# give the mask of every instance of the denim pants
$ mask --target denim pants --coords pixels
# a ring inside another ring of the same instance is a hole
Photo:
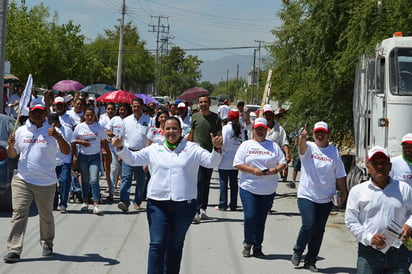
[[[237,206],[238,188],[237,175],[238,177],[238,170],[230,170],[220,169],[218,170],[219,174],[220,188],[219,204],[219,208],[222,209],[226,210],[228,206],[228,185],[229,183],[230,191],[230,202],[229,206],[232,211],[236,210]]]
[[[358,246],[357,273],[367,274],[380,273],[404,274],[409,273],[409,265],[408,260],[407,251],[406,247],[402,245],[399,249],[394,248],[390,248],[385,254],[369,246],[365,246],[359,243]]]
[[[305,264],[309,264],[311,265],[315,264],[317,256],[319,253],[328,217],[332,209],[333,204],[330,202],[321,204],[313,202],[308,199],[302,198],[298,198],[298,207],[301,215],[302,225],[300,229],[296,243],[294,247],[294,251],[301,253],[303,252],[306,246],[308,246],[308,250],[304,260]]]
[[[131,166],[127,164],[123,161],[122,164],[122,177],[120,191],[120,201],[124,203],[128,206],[130,205],[130,193],[132,182],[133,174],[136,180],[135,196],[133,202],[140,205],[144,197],[143,196],[145,185],[145,175],[142,166]]]
[[[209,192],[210,188],[210,182],[213,171],[213,169],[211,168],[207,168],[200,166],[199,166],[197,182],[198,193],[197,194],[198,209],[201,209],[206,210],[206,209],[208,205]]]
[[[147,215],[150,237],[150,243],[148,261],[148,274],[179,273],[182,256],[184,242],[186,233],[191,223],[196,212],[197,206],[196,200],[186,201],[160,201],[148,199],[147,204]]]
[[[101,157],[100,153],[95,154],[91,155],[86,155],[79,153],[77,157],[78,161],[78,165],[80,172],[81,176],[81,180],[82,196],[83,200],[88,200],[89,191],[90,185],[92,192],[92,198],[94,202],[98,202],[100,198],[99,172],[101,164]]]
[[[72,178],[71,177],[71,163],[65,163],[65,164],[58,166],[56,166],[56,173],[58,180],[59,184],[59,188],[57,189],[56,187],[56,193],[55,195],[53,207],[57,208],[58,205],[63,206],[67,208],[68,199],[70,191]],[[60,204],[59,201],[59,196],[60,198]]]
[[[10,233],[7,240],[7,245],[8,251],[20,255],[23,249],[23,241],[29,217],[30,207],[34,199],[34,201],[38,210],[39,218],[40,242],[41,246],[46,247],[53,247],[53,242],[55,235],[55,226],[53,212],[53,201],[55,193],[56,185],[55,183],[47,186],[40,186],[31,184],[24,181],[17,176],[14,176],[11,184],[13,213],[11,222],[12,226]]]
[[[263,242],[265,225],[266,219],[273,200],[276,193],[265,195],[260,195],[254,194],[244,189],[240,188],[239,192],[243,207],[244,215],[244,245],[252,245],[257,248],[261,247]]]

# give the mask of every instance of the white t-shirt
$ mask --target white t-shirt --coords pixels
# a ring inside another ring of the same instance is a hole
[[[59,120],[61,124],[62,125],[63,125],[72,129],[73,129],[73,128],[76,124],[72,117],[71,116],[67,114],[67,112],[59,116]]]
[[[156,200],[169,200],[178,201],[191,200],[197,198],[197,178],[199,165],[209,168],[216,167],[221,159],[221,154],[214,151],[210,152],[202,148],[197,144],[183,139],[174,151],[167,148],[165,144],[155,143],[136,152],[132,152],[125,147],[122,151],[117,153],[127,165],[138,166],[148,165],[151,175],[147,190],[147,197]]]
[[[20,156],[18,162],[18,171],[17,176],[26,182],[34,185],[45,186],[51,185],[57,183],[57,177],[55,172],[57,151],[58,147],[57,140],[53,137],[48,135],[48,130],[51,126],[48,124],[47,120],[43,123],[42,127],[38,128],[28,120],[27,120],[25,124],[17,129],[15,135],[15,150]]]
[[[60,166],[64,164],[71,163],[72,161],[72,154],[70,150],[70,153],[66,155],[63,153],[62,154],[58,146],[57,151],[56,165],[59,166]],[[56,129],[62,136],[69,145],[71,141],[73,133],[72,129],[63,125],[59,128],[56,127]]]
[[[105,129],[111,130],[110,129],[110,122],[111,120],[107,114],[108,113],[103,113],[102,115],[101,113],[99,120],[99,124]]]
[[[16,93],[15,93],[11,95],[9,99],[9,104],[14,104],[20,101],[20,96]],[[9,115],[15,118],[17,118],[18,111],[20,106],[20,104],[17,105],[13,107],[10,107],[10,113]]]
[[[78,145],[78,153],[86,155],[93,155],[101,152],[101,141],[102,141],[108,138],[107,134],[105,130],[99,123],[95,122],[90,125],[85,122],[83,122],[76,126],[73,134],[72,143],[77,139],[86,140],[91,144],[87,147],[82,145]]]
[[[275,142],[282,148],[286,145],[289,145],[289,143],[287,139],[286,133],[282,126],[281,127],[277,121],[274,121],[274,126],[272,129],[268,129],[266,139]]]
[[[123,122],[123,119],[119,116],[114,116],[110,121],[109,128],[110,132],[111,130],[115,136],[118,137],[121,135],[121,130]]]
[[[129,148],[133,150],[139,150],[145,147],[147,142],[147,135],[148,131],[151,126],[151,118],[143,113],[138,121],[132,114],[124,118],[121,131],[121,136],[124,136],[124,145]]]
[[[247,140],[240,145],[235,155],[233,162],[233,167],[241,164],[245,164],[262,170],[275,167],[282,163],[286,164],[283,152],[277,144],[271,141],[267,140],[260,142],[252,140]],[[251,173],[240,171],[239,186],[243,189],[258,195],[268,195],[274,193],[276,190],[278,182],[278,174],[267,175],[261,176],[257,176]]]
[[[221,105],[218,109],[218,112],[221,119],[221,120],[226,119],[228,118],[228,114],[230,110],[230,107],[224,104],[225,105]]]
[[[412,227],[412,188],[404,182],[391,179],[389,184],[383,189],[374,185],[370,180],[354,186],[350,191],[347,202],[345,216],[345,224],[358,241],[364,245],[371,246],[371,240],[373,235],[377,233],[382,233],[389,224],[393,221],[400,225],[406,224]]]
[[[74,122],[74,126],[76,126],[81,123],[81,119],[84,113],[83,112],[79,113],[76,113],[73,108],[72,110],[68,110],[66,113],[71,117]]]
[[[304,154],[300,155],[301,163],[301,173],[297,196],[299,198],[305,198],[317,203],[326,203],[331,202],[333,196],[336,192],[336,179],[345,177],[346,174],[342,160],[336,147],[331,145],[329,145],[325,148],[318,147],[314,142],[307,141],[307,150]]]
[[[222,148],[222,159],[220,163],[218,168],[220,169],[227,170],[235,170],[237,169],[233,167],[233,160],[238,149],[243,140],[242,136],[243,136],[242,132],[241,132],[239,137],[234,137],[234,132],[232,126],[232,122],[228,122],[228,124],[224,126],[223,125],[222,132],[223,143]]]
[[[402,155],[397,156],[391,159],[392,164],[392,168],[390,174],[390,175],[393,179],[400,180],[407,182],[408,184],[412,186],[412,165],[409,164],[404,160]]]
[[[190,131],[191,127],[191,117],[190,115],[186,115],[185,119],[181,119],[183,118],[179,115],[175,115],[179,120],[181,124],[182,130],[182,136],[186,136]]]

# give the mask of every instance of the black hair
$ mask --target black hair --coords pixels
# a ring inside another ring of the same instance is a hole
[[[232,128],[234,132],[233,136],[236,137],[240,137],[241,135],[241,125],[239,121],[239,119],[234,119],[231,124],[232,126]]]
[[[174,116],[171,116],[167,118],[165,122],[167,122],[169,120],[175,120],[177,122],[179,130],[182,130],[181,124],[179,119],[178,118]]]
[[[160,115],[164,114],[168,117],[169,117],[169,113],[167,109],[163,108],[161,109],[159,109],[156,113],[155,125],[158,129],[160,126],[160,121],[157,119],[159,119]]]

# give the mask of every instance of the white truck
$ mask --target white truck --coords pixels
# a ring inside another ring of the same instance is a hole
[[[401,154],[401,139],[407,133],[412,132],[412,37],[403,37],[402,33],[396,32],[393,37],[384,40],[376,46],[374,56],[363,56],[357,69],[354,89],[353,112],[355,135],[355,156],[347,177],[348,189],[367,178],[366,164],[367,152],[371,147],[378,145],[387,149],[392,157]]]

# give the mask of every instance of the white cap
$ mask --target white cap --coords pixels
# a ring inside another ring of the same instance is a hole
[[[38,98],[35,99],[30,102],[30,111],[32,111],[36,109],[37,109],[45,110],[45,105],[42,99]]]
[[[320,121],[321,122],[317,122],[314,127],[313,131],[316,132],[314,131],[321,130],[327,132],[329,132],[328,124],[326,122]]]
[[[263,118],[258,118],[254,121],[253,128],[262,127],[267,128],[267,120]]]
[[[65,103],[65,99],[63,97],[57,96],[59,97],[55,97],[54,102],[53,104],[64,103]]]
[[[178,108],[186,108],[186,104],[184,102],[180,102],[177,107]]]
[[[410,133],[406,134],[405,136],[403,136],[401,144],[406,143],[412,144],[412,133]]]
[[[388,158],[389,159],[390,159],[389,152],[388,154],[387,150],[382,147],[378,146],[375,146],[368,151],[368,156],[367,161],[370,161],[374,156],[378,154],[382,154]]]
[[[65,96],[64,99],[65,103],[66,103],[73,99],[73,96],[70,94],[69,94]]]
[[[265,104],[263,108],[263,113],[267,112],[268,111],[274,113],[274,111],[273,107],[269,104]]]

